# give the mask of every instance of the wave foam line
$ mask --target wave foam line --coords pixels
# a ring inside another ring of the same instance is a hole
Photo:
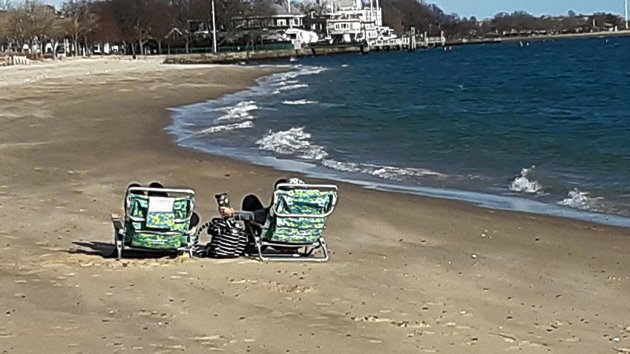
[[[431,170],[418,168],[407,168],[383,165],[367,164],[348,162],[341,162],[331,159],[325,159],[322,163],[323,166],[339,171],[344,172],[358,173],[370,175],[381,178],[382,179],[394,181],[402,181],[406,178],[411,177],[432,177],[443,178],[447,175]]]
[[[235,120],[242,120],[253,119],[253,116],[249,112],[257,110],[259,107],[257,106],[255,101],[244,101],[232,106],[222,108],[226,113],[218,118],[217,117],[216,121]]]
[[[293,155],[299,158],[310,160],[321,160],[328,155],[323,146],[316,145],[311,143],[311,134],[304,131],[304,127],[294,127],[288,130],[275,132],[270,131],[262,138],[255,142],[260,150],[273,152],[284,155]]]
[[[301,99],[297,100],[292,100],[294,101],[287,100],[282,102],[282,104],[289,105],[304,105],[315,104],[319,103],[318,101],[305,99]]]
[[[214,126],[204,129],[199,132],[199,134],[211,134],[224,131],[229,131],[237,129],[241,129],[252,128],[253,126],[253,122],[251,121],[246,121],[244,122],[231,124]]]

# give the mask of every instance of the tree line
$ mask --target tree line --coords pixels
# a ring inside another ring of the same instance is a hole
[[[414,0],[381,0],[383,11],[383,22],[393,28],[400,33],[413,26],[420,32],[426,32],[430,35],[437,35],[444,31],[448,37],[453,38],[467,39],[522,34],[542,33],[551,34],[590,32],[625,28],[625,20],[620,16],[607,13],[599,13],[584,15],[570,11],[564,16],[535,16],[523,11],[518,11],[511,13],[498,13],[492,19],[480,20],[474,17],[462,18],[455,14],[448,14],[436,5]]]
[[[11,44],[19,48],[24,44],[30,45],[36,42],[59,41],[66,38],[76,47],[90,48],[90,43],[120,43],[124,49],[134,54],[149,41],[153,41],[161,52],[163,43],[170,40],[187,48],[193,39],[188,30],[193,25],[206,30],[210,27],[212,13],[210,0],[82,0],[64,3],[60,11],[56,11],[51,5],[46,5],[40,0],[32,0],[13,5],[9,4],[7,11],[0,19],[0,43]],[[217,30],[225,32],[231,30],[230,19],[235,16],[270,15],[272,0],[215,0],[215,9]]]
[[[83,0],[66,2],[59,11],[39,0],[29,0],[11,5],[9,2],[7,11],[0,11],[0,46],[12,44],[14,48],[21,48],[24,44],[31,45],[35,42],[60,42],[63,38],[73,44],[73,48],[91,48],[90,43],[120,43],[124,51],[135,54],[150,41],[161,54],[164,43],[180,46],[187,50],[192,45],[210,45],[208,36],[194,37],[189,30],[193,26],[197,29],[208,30],[212,21],[212,0]],[[449,38],[479,38],[519,34],[589,32],[624,27],[623,18],[612,14],[598,13],[590,15],[579,15],[571,11],[565,16],[534,16],[525,12],[499,13],[491,19],[481,21],[473,17],[468,18],[446,13],[436,5],[416,0],[381,0],[384,24],[394,28],[399,34],[414,26],[419,33],[426,32],[432,36],[444,31]],[[238,16],[267,16],[272,14],[272,5],[277,2],[286,6],[286,0],[215,0],[216,27],[222,41],[230,41],[239,30],[232,25],[231,18]],[[315,11],[321,14],[326,0],[322,0],[318,5],[304,1],[296,2],[292,6],[305,12]]]

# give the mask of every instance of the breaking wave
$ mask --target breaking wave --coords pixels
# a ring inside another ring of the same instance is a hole
[[[295,100],[291,101],[287,100],[282,102],[283,104],[288,105],[301,105],[316,104],[320,102],[312,100],[304,99],[298,99],[300,100]]]
[[[210,134],[225,131],[229,131],[237,129],[241,129],[252,128],[253,126],[253,122],[251,121],[246,121],[244,122],[231,124],[214,126],[204,129],[198,133],[203,134]]]
[[[289,79],[291,80],[286,80],[286,78],[282,77],[280,77],[279,80],[272,81],[271,85],[274,86],[282,86],[299,84],[300,82],[299,80]]]
[[[341,162],[330,159],[326,159],[321,162],[323,166],[339,171],[365,174],[374,176],[382,179],[394,181],[402,181],[406,178],[413,177],[435,177],[442,178],[447,176],[438,172],[426,169],[412,168],[405,168],[392,166],[346,162]]]
[[[219,110],[224,110],[225,114],[217,118],[216,121],[224,121],[226,120],[231,121],[235,120],[240,121],[244,120],[253,119],[253,116],[249,112],[257,110],[258,108],[255,101],[243,101],[233,106],[220,108]]]
[[[295,127],[288,130],[275,132],[270,131],[262,138],[255,142],[260,150],[273,152],[284,155],[291,155],[308,160],[320,160],[328,155],[323,146],[316,145],[311,143],[311,134],[304,131],[304,127]]]
[[[534,170],[535,166],[530,167],[522,169],[521,175],[517,177],[512,181],[509,189],[514,192],[525,193],[533,194],[541,192],[543,188],[541,184],[537,181],[529,179],[529,174]]]
[[[427,177],[442,178],[447,176],[432,170],[417,168],[407,168],[392,166],[363,163],[343,162],[325,158],[329,155],[324,147],[313,143],[311,134],[305,131],[304,127],[294,127],[284,131],[270,131],[255,143],[260,150],[272,152],[277,154],[296,157],[301,159],[320,162],[322,166],[338,171],[343,172],[358,173],[373,176],[381,179],[393,181],[404,181],[405,179]]]
[[[309,87],[309,85],[307,84],[302,83],[298,83],[296,84],[292,84],[280,86],[278,87],[278,91],[286,91],[299,89]]]
[[[599,197],[595,197],[591,196],[589,192],[582,192],[576,188],[573,190],[568,192],[568,196],[564,199],[556,203],[561,206],[565,206],[579,210],[600,212],[604,209],[602,203],[603,198]]]

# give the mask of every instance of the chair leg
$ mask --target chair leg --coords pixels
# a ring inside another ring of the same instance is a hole
[[[258,252],[258,255],[261,261],[269,262],[269,258],[263,256],[263,246],[260,237],[256,236],[255,237],[255,245]]]
[[[114,240],[116,251],[115,255],[117,260],[122,260],[122,254],[124,246],[124,238],[125,238],[123,225],[120,217],[116,214],[112,214],[111,217],[114,229]]]
[[[326,243],[324,239],[322,238],[320,238],[320,243],[324,257],[321,259],[320,260],[321,262],[325,262],[329,260],[329,256]]]
[[[189,257],[190,258],[195,258],[195,244],[191,242],[188,242],[187,245],[187,249]]]
[[[116,242],[117,259],[119,262],[122,258],[123,246],[123,240],[121,240],[118,238],[117,237]]]

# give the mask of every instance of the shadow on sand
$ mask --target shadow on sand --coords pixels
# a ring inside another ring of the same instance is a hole
[[[67,253],[74,254],[81,254],[93,256],[99,256],[106,259],[116,259],[116,251],[114,243],[108,243],[96,241],[73,241],[72,243],[78,247],[67,250]],[[177,252],[159,251],[147,251],[125,250],[123,252],[123,259],[154,259],[168,257],[173,258],[177,257]]]

